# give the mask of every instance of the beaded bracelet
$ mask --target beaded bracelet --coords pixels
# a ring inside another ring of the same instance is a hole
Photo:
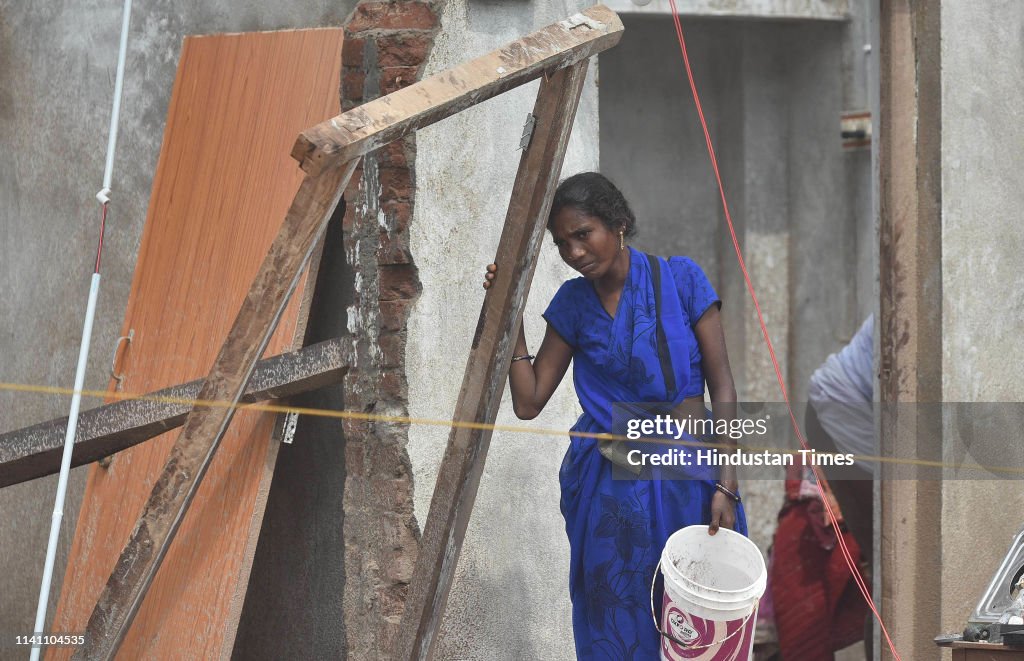
[[[535,359],[535,355],[525,354],[526,355],[514,356],[511,360],[514,364],[514,362],[522,360],[531,360]]]
[[[720,483],[715,484],[716,489],[726,495],[736,503],[741,503],[741,497],[736,493],[730,490],[726,487]]]

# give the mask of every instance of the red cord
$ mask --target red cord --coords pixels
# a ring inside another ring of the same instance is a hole
[[[793,428],[802,447],[806,450],[811,450],[800,429],[792,409],[790,400],[781,371],[762,313],[737,237],[726,198],[717,160],[691,69],[682,29],[675,0],[669,0],[678,41],[681,49],[687,76],[704,135],[734,249],[749,293],[755,307],[759,324],[764,337]],[[857,586],[879,624],[892,654],[897,661],[901,659],[860,572],[853,560],[840,529],[836,516],[825,493],[825,480],[818,467],[812,464],[811,468],[816,478],[816,486],[830,521],[834,528],[840,550]],[[871,644],[870,640],[864,644]]]
[[[105,228],[105,224],[107,217],[109,203],[101,203],[101,220],[99,232],[99,236],[94,273],[99,273],[100,269],[104,238]]]

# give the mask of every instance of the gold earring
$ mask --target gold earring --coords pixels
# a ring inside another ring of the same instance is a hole
[[[624,231],[620,229],[619,235],[620,233],[620,251],[624,249],[625,245],[624,242]]]

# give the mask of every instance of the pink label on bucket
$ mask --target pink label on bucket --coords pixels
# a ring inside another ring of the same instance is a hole
[[[662,630],[677,640],[674,641],[662,636],[662,659],[673,661],[747,661],[750,657],[754,629],[756,624],[754,616],[727,621],[707,620],[681,610],[665,593],[663,600],[662,619]]]

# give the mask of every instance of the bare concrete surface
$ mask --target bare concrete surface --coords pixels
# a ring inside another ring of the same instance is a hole
[[[941,8],[942,104],[942,389],[944,401],[1021,402],[1024,391],[1017,358],[1024,352],[1024,336],[1020,333],[1024,310],[1024,276],[1020,268],[1024,237],[1019,220],[1024,203],[1024,189],[1021,185],[1021,148],[1024,137],[1024,5],[1012,0],[999,0],[982,5],[943,0]],[[1018,480],[946,481],[942,485],[942,625],[946,631],[960,631],[1008,548],[1010,540],[1024,525],[1024,493]],[[948,425],[943,432],[946,451],[950,452],[957,431]]]
[[[681,15],[712,16],[720,18],[750,18],[765,19],[842,21],[849,17],[849,2],[857,3],[857,0],[676,0],[676,7]],[[632,0],[608,0],[605,4],[617,12],[629,12],[645,14],[671,14],[672,8],[668,0],[652,0],[647,4],[642,6]]]

